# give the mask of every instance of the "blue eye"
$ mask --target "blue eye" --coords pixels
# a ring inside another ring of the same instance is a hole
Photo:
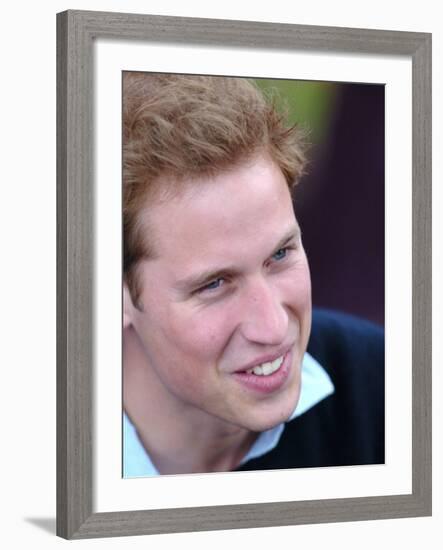
[[[272,257],[274,260],[279,261],[283,260],[287,255],[288,249],[286,248],[282,248],[278,250]]]
[[[223,285],[224,281],[222,278],[217,278],[212,281],[198,290],[198,292],[211,291],[217,290],[219,288]]]

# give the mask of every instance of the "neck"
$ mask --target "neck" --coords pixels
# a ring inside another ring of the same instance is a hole
[[[169,391],[163,384],[150,364],[142,345],[135,331],[130,328],[124,330],[123,345],[123,397],[125,410],[136,428],[141,441],[158,471],[162,474],[199,473],[231,470],[238,466],[258,435],[243,428],[225,422],[191,405],[171,397]]]

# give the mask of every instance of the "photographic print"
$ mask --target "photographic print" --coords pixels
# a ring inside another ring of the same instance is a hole
[[[123,116],[123,475],[128,478],[154,475],[372,464],[384,464],[384,85],[123,72]]]

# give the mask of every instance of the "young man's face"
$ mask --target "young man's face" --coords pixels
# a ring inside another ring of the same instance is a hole
[[[138,337],[146,362],[159,384],[166,410],[181,411],[193,418],[213,418],[254,431],[263,431],[288,418],[298,401],[302,358],[306,348],[311,325],[311,303],[309,270],[290,196],[284,177],[276,165],[265,156],[206,181],[198,182],[173,199],[150,206],[146,214],[152,231],[149,235],[156,254],[155,258],[142,261],[139,272],[142,290],[140,298],[141,310],[136,309],[125,292],[125,318]]]

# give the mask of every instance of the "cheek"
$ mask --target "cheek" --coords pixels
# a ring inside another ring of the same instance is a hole
[[[207,311],[189,316],[176,316],[170,326],[170,332],[169,339],[171,343],[169,356],[164,357],[169,366],[167,376],[169,386],[175,394],[186,399],[210,402],[215,396],[220,362],[229,339],[228,323],[224,315],[219,312],[211,311]]]
[[[281,284],[280,288],[284,302],[300,311],[300,313],[305,310],[310,311],[311,305],[311,285],[309,269],[307,262],[302,262],[295,265],[292,269],[285,273],[285,277],[281,280]]]
[[[184,354],[195,358],[196,361],[203,361],[209,363],[216,362],[221,355],[232,333],[231,321],[226,308],[221,307],[216,303],[199,311],[195,311],[191,314],[177,315],[171,325],[171,330],[176,344]]]

